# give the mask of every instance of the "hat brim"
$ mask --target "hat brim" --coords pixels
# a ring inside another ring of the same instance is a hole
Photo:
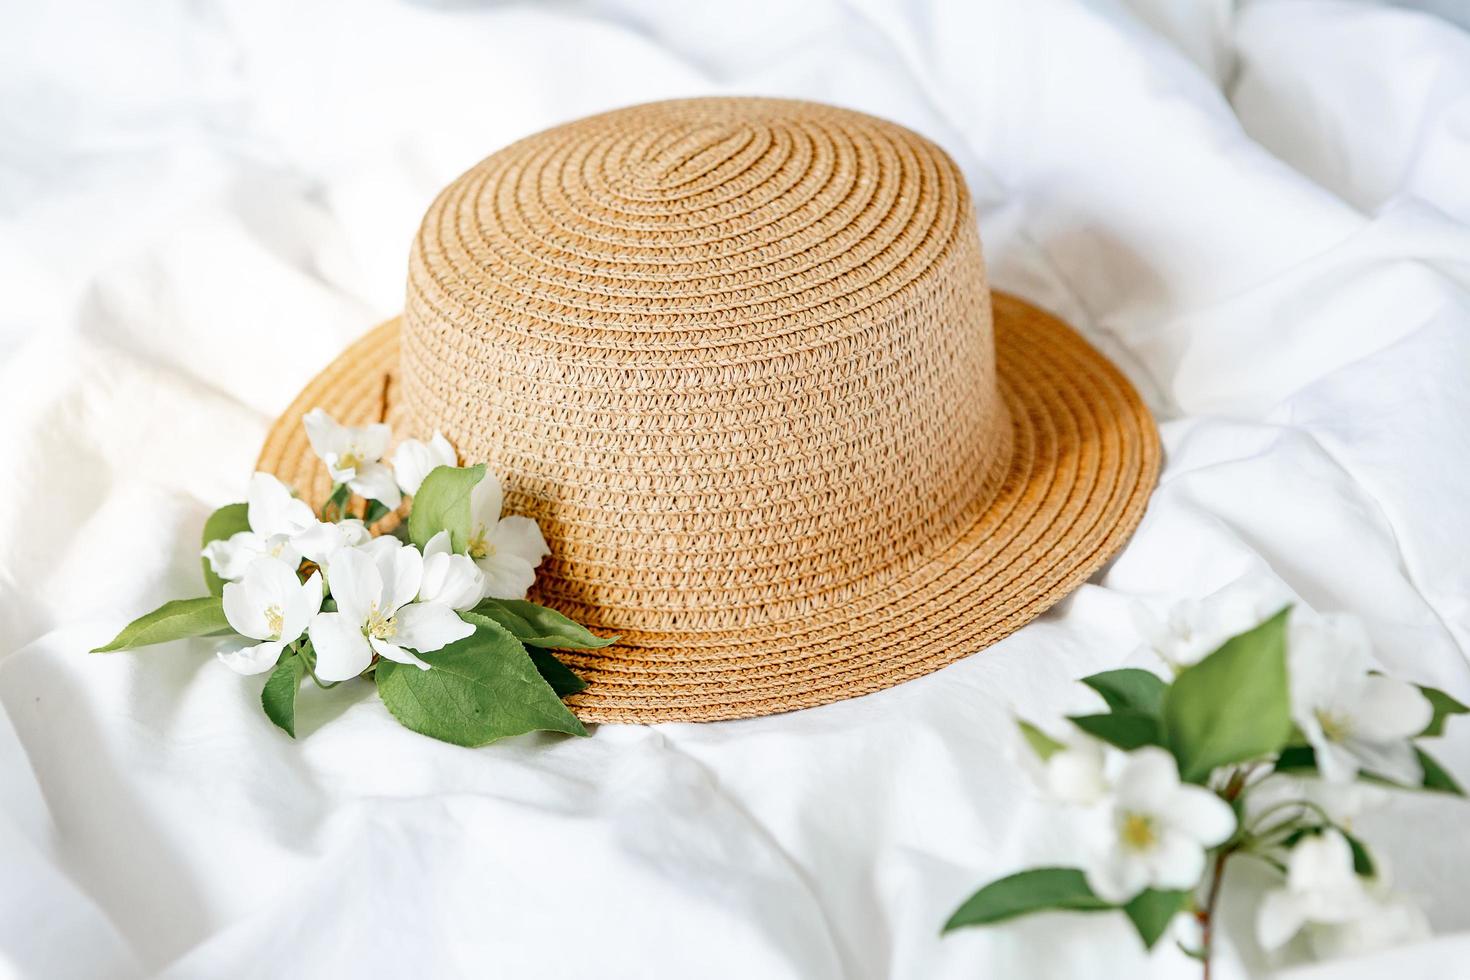
[[[904,576],[887,580],[801,619],[737,633],[625,634],[620,642],[598,651],[560,651],[558,656],[589,684],[567,702],[583,721],[644,723],[733,719],[811,707],[874,692],[936,670],[1002,639],[1045,611],[1090,577],[1123,546],[1141,519],[1161,461],[1157,428],[1134,388],[1109,361],[1062,321],[1018,298],[995,291],[993,305],[998,380],[1015,429],[1012,462],[996,500],[949,544]],[[300,418],[318,406],[347,424],[388,419],[393,406],[399,320],[379,326],[350,347],[312,381],[270,429],[257,468],[278,476],[316,507],[330,491],[329,477],[311,450]]]

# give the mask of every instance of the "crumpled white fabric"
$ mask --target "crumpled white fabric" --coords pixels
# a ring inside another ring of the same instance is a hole
[[[1130,604],[1204,594],[1247,572],[1272,576],[1311,607],[1363,615],[1389,671],[1470,697],[1470,391],[1470,36],[1447,22],[1402,9],[1335,0],[934,3],[632,0],[523,7],[484,3],[61,0],[8,7],[0,37],[0,352],[0,977],[574,976],[863,978],[1197,976],[1198,966],[1166,943],[1148,959],[1120,916],[1055,915],[939,939],[939,923],[982,881],[1075,854],[1068,818],[1035,801],[1010,753],[1013,710],[1045,722],[1090,703],[1074,677],[1138,660]],[[408,240],[436,189],[501,144],[555,122],[642,99],[731,92],[794,95],[846,104],[900,120],[945,144],[970,178],[994,280],[1064,315],[1129,372],[1160,417],[1169,461],[1144,523],[1122,557],[1068,601],[991,650],[895,690],[802,713],[714,725],[602,726],[586,741],[533,736],[470,752],[403,732],[362,685],[302,697],[301,741],[283,739],[260,714],[257,690],[190,643],[103,658],[84,654],[136,613],[198,589],[197,534],[212,507],[239,497],[267,424],[307,379],[358,333],[400,308]],[[1470,957],[1466,804],[1403,793],[1359,828],[1429,908],[1437,940],[1370,958],[1302,968],[1301,977],[1445,974]],[[1275,970],[1254,948],[1248,896],[1226,907],[1220,977]],[[1470,725],[1452,723],[1436,754],[1470,783]],[[1263,877],[1242,865],[1231,885],[1244,897]]]

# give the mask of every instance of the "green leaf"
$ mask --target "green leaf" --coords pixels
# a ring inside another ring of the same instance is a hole
[[[173,600],[127,625],[109,644],[90,651],[100,653],[131,649],[181,639],[206,635],[229,630],[229,623],[225,617],[221,598],[213,596],[192,599]]]
[[[1439,763],[1421,749],[1416,748],[1416,754],[1424,772],[1424,776],[1422,785],[1425,789],[1464,797],[1465,793],[1451,775],[1441,767]]]
[[[227,539],[236,533],[250,530],[246,503],[232,503],[220,507],[206,520],[203,531],[201,547],[206,547],[214,541]],[[221,596],[224,582],[215,574],[208,558],[201,558],[204,579],[210,595]]]
[[[1294,772],[1309,771],[1312,775],[1316,773],[1315,751],[1309,746],[1288,746],[1282,750],[1273,769],[1279,772]]]
[[[528,601],[487,598],[473,609],[471,615],[489,618],[511,632],[524,643],[530,646],[554,649],[596,649],[608,646],[616,642],[617,637],[606,638],[598,637],[579,624],[554,610]]]
[[[1470,708],[1441,690],[1434,688],[1420,685],[1419,689],[1429,701],[1433,709],[1432,719],[1418,737],[1435,737],[1443,735],[1446,718],[1451,715],[1458,715],[1470,713]]]
[[[305,663],[299,654],[293,652],[285,655],[278,663],[262,690],[261,699],[264,712],[273,723],[293,738],[295,737],[295,704],[300,685],[305,673]]]
[[[1135,668],[1127,668],[1103,672],[1083,678],[1082,682],[1100,693],[1111,711],[1134,711],[1158,716],[1162,706],[1162,698],[1167,686],[1163,680],[1149,671]]]
[[[370,526],[374,524],[391,512],[391,509],[380,501],[376,500],[369,500],[365,508],[363,520],[365,524]]]
[[[526,650],[530,658],[541,676],[558,696],[564,698],[571,694],[578,693],[588,686],[579,676],[548,651],[533,647]]]
[[[1111,713],[1068,717],[1072,722],[1085,732],[1126,751],[1130,751],[1146,745],[1164,745],[1163,730],[1159,720],[1156,716],[1135,711],[1116,711]]]
[[[1030,747],[1041,760],[1045,761],[1058,751],[1065,748],[1064,744],[1052,738],[1036,726],[1026,721],[1018,719],[1017,723],[1023,736]]]
[[[583,680],[548,651],[534,646],[527,646],[526,650],[541,676],[549,684],[559,697],[564,697],[585,689],[587,685]],[[537,632],[526,620],[512,612],[504,611],[502,615],[484,615],[477,611],[462,612],[460,616],[472,625],[493,624],[510,631],[525,645],[528,641],[520,635],[519,629],[533,634]],[[486,603],[498,603],[506,601],[490,599],[481,603],[477,610],[488,608]],[[576,629],[581,629],[576,623],[554,614]],[[521,603],[536,609],[544,609],[529,603]]]
[[[992,882],[975,893],[960,906],[943,926],[942,933],[963,927],[995,923],[1032,913],[1049,910],[1100,911],[1114,907],[1093,894],[1081,871],[1073,868],[1041,868],[1021,872]]]
[[[1123,907],[1147,949],[1151,949],[1161,937],[1176,914],[1180,912],[1189,898],[1189,891],[1157,890],[1149,888],[1142,892]]]
[[[323,520],[330,520],[339,523],[346,515],[346,506],[350,498],[351,492],[349,486],[344,483],[335,483],[329,495],[322,505],[320,513]]]
[[[1292,731],[1288,693],[1286,658],[1286,626],[1289,606],[1253,629],[1232,638],[1201,661],[1181,671],[1164,694],[1162,711],[1168,744],[1179,763],[1182,780],[1203,784],[1216,767],[1278,753],[1287,743]]]
[[[1365,781],[1398,789],[1422,789],[1462,796],[1466,795],[1463,790],[1448,772],[1423,750],[1416,747],[1416,754],[1424,773],[1420,787],[1410,786],[1390,780],[1366,771],[1360,773],[1359,778]],[[1287,772],[1297,775],[1317,775],[1314,749],[1295,746],[1283,750],[1274,768],[1280,772]]]
[[[418,654],[432,669],[426,670],[385,660],[379,661],[375,673],[379,693],[388,709],[407,728],[440,740],[469,747],[483,745],[500,738],[542,729],[585,736],[586,730],[544,680],[517,638],[493,622],[477,621],[474,634],[434,652]]]
[[[466,553],[471,526],[470,499],[472,489],[483,477],[485,468],[483,464],[465,468],[439,466],[429,473],[414,496],[408,523],[409,536],[412,543],[422,550],[433,536],[441,530],[450,531],[452,549],[457,553]]]
[[[1358,838],[1339,827],[1338,829],[1349,845],[1352,853],[1355,874],[1365,877],[1374,877],[1376,873],[1375,865],[1366,847]]]

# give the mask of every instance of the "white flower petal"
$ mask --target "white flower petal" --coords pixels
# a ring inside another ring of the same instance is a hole
[[[407,605],[400,609],[396,616],[397,632],[394,638],[396,642],[419,652],[433,652],[473,634],[474,627],[462,620],[452,608],[440,602],[425,602]]]
[[[439,464],[452,467],[457,466],[457,455],[453,446],[441,432],[436,430],[429,443],[429,449]]]
[[[1347,922],[1336,924],[1314,924],[1309,930],[1312,952],[1317,958],[1326,959],[1352,955],[1362,955],[1396,945],[1428,939],[1431,935],[1427,918],[1409,897],[1399,894],[1386,894],[1372,899],[1362,914]]]
[[[529,562],[517,556],[509,554],[496,554],[475,562],[485,578],[485,595],[500,599],[524,599],[535,580],[535,569]]]
[[[423,481],[432,471],[440,466],[456,467],[457,457],[452,447],[442,434],[437,431],[429,444],[413,439],[404,440],[395,451],[392,461],[395,476],[404,493],[411,495],[417,493]]]
[[[447,555],[453,553],[450,533],[446,530],[441,530],[432,536],[423,549],[423,554],[426,559],[435,555]]]
[[[299,585],[288,597],[283,608],[282,631],[279,639],[286,643],[294,642],[308,628],[313,617],[319,612],[324,596],[321,572],[313,572],[306,582]]]
[[[1300,717],[1319,709],[1340,709],[1354,702],[1371,664],[1371,646],[1361,623],[1352,617],[1343,615],[1317,616],[1300,609],[1292,614],[1288,627],[1288,660],[1290,693],[1294,715]]]
[[[353,464],[343,463],[348,457],[333,453],[326,455],[323,459],[334,483],[346,484],[350,485],[357,475],[357,466]]]
[[[1107,852],[1099,859],[1084,869],[1086,879],[1092,891],[1104,901],[1116,904],[1125,903],[1133,898],[1147,886],[1149,874],[1146,866],[1127,852],[1116,848]]]
[[[384,464],[377,462],[363,462],[357,469],[355,475],[347,480],[352,491],[368,499],[378,500],[390,509],[395,509],[402,503],[402,497],[392,471]]]
[[[483,574],[470,558],[460,555],[453,555],[448,558],[449,570],[437,599],[457,610],[468,610],[477,605],[485,595],[485,579]]]
[[[1164,816],[1170,825],[1207,847],[1212,847],[1224,842],[1235,831],[1236,819],[1231,806],[1210,790],[1192,785],[1180,785],[1168,804]]]
[[[1358,878],[1354,871],[1351,848],[1344,836],[1333,829],[1320,834],[1304,837],[1293,848],[1288,858],[1288,887],[1298,894],[1352,892]]]
[[[1430,722],[1433,712],[1432,705],[1417,687],[1402,680],[1380,675],[1368,675],[1363,683],[1354,713],[1353,734],[1370,741],[1383,742],[1410,738],[1418,735]]]
[[[512,516],[500,520],[489,535],[488,542],[495,552],[514,555],[526,561],[534,568],[550,552],[543,535],[535,521],[522,516]]]
[[[1256,925],[1257,939],[1264,950],[1270,952],[1285,944],[1302,928],[1306,920],[1303,902],[1299,896],[1284,888],[1267,891],[1257,908]]]
[[[266,622],[265,607],[253,602],[243,583],[231,582],[224,585],[222,592],[222,605],[228,623],[234,631],[244,636],[259,640],[269,639],[271,632]]]
[[[1086,805],[1099,801],[1106,795],[1107,787],[1104,770],[1104,755],[1100,743],[1087,738],[1054,753],[1045,763],[1046,782],[1049,795],[1061,802]]]
[[[330,415],[319,407],[303,415],[303,423],[313,450],[319,457],[325,459],[330,455],[339,455],[347,449],[349,434],[346,428],[337,423]]]
[[[359,630],[366,622],[374,606],[381,603],[383,592],[383,580],[377,564],[369,554],[360,549],[342,549],[332,560],[328,580],[331,593],[339,612]]]
[[[425,555],[423,577],[417,598],[423,602],[441,602],[457,610],[470,609],[478,603],[484,594],[484,576],[471,559],[463,555],[448,554],[441,552]]]
[[[299,550],[294,545],[291,537],[284,534],[276,534],[267,539],[264,543],[264,555],[278,559],[293,570],[298,568],[301,563],[302,556]]]
[[[384,456],[392,439],[391,427],[385,423],[373,423],[352,430],[354,446],[363,459],[369,461],[378,461]]]
[[[265,539],[252,531],[240,531],[225,539],[220,539],[210,542],[201,552],[202,556],[209,560],[212,569],[217,576],[226,581],[236,581],[242,578],[250,562],[265,553]]]
[[[341,613],[318,613],[311,622],[309,634],[317,659],[315,671],[318,677],[326,681],[347,680],[359,674],[371,664],[372,649],[362,630],[362,623]]]
[[[422,670],[430,670],[430,665],[418,657],[411,651],[403,647],[374,637],[370,641],[373,649],[383,658],[402,664],[415,666]]]
[[[1314,751],[1316,767],[1322,778],[1331,782],[1344,783],[1355,779],[1359,770],[1359,762],[1356,756],[1343,744],[1331,741],[1322,736],[1319,729],[1316,737],[1303,729]]]
[[[1372,742],[1351,737],[1342,747],[1345,752],[1351,754],[1360,769],[1402,785],[1416,787],[1423,784],[1423,769],[1411,742],[1406,739],[1388,742]]]
[[[1191,889],[1199,882],[1205,870],[1206,858],[1204,848],[1187,832],[1172,828],[1163,830],[1157,843],[1147,854],[1151,885],[1162,889],[1177,890]]]
[[[259,472],[252,475],[247,491],[247,519],[252,530],[264,537],[296,534],[314,524],[316,519],[309,505],[293,496],[289,488],[273,475]]]
[[[271,627],[268,610],[274,609],[277,616],[282,615],[294,591],[299,588],[300,583],[294,569],[278,559],[262,556],[251,562],[240,582],[227,584],[223,590],[222,599],[227,621],[236,632],[260,640],[280,640]]]
[[[375,560],[383,585],[379,606],[381,612],[385,615],[391,615],[393,611],[410,602],[417,596],[423,575],[423,556],[415,547],[402,544],[392,537],[384,535],[375,539],[368,552]]]
[[[487,469],[482,478],[471,490],[470,500],[472,537],[474,529],[482,527],[487,534],[500,520],[503,503],[502,487],[496,475]]]
[[[292,538],[292,543],[303,557],[319,565],[324,565],[337,550],[348,545],[349,535],[344,522],[342,524],[318,521]]]
[[[263,673],[274,668],[284,647],[284,643],[276,641],[268,641],[254,645],[239,647],[228,647],[217,651],[217,657],[225,666],[242,675],[253,675]]]
[[[1115,792],[1118,806],[1129,811],[1152,813],[1162,813],[1180,785],[1176,761],[1166,750],[1155,746],[1146,746],[1128,754],[1126,762],[1116,781]]]

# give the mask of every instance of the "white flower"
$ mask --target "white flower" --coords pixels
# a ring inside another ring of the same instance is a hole
[[[247,492],[247,520],[251,530],[238,532],[226,539],[212,541],[201,551],[218,577],[227,581],[239,581],[252,561],[263,556],[277,557],[293,568],[300,564],[302,554],[295,537],[318,522],[309,505],[293,496],[290,489],[270,474],[258,472],[251,477]]]
[[[330,561],[342,548],[357,548],[367,544],[372,538],[364,522],[358,519],[346,519],[339,522],[318,522],[312,527],[295,536],[292,543],[299,549],[303,557],[317,564],[330,575]]]
[[[1183,600],[1173,604],[1163,619],[1141,604],[1134,606],[1135,624],[1149,649],[1176,671],[1196,663],[1220,647],[1225,641],[1258,625],[1283,602],[1273,602],[1273,591],[1265,581],[1254,575],[1234,582],[1204,598]]]
[[[1315,752],[1317,768],[1324,778],[1333,781],[1350,781],[1362,770],[1405,785],[1419,785],[1424,775],[1410,739],[1421,732],[1432,718],[1432,705],[1417,688],[1406,682],[1368,672],[1372,665],[1369,639],[1360,622],[1349,616],[1306,618],[1293,615],[1288,636],[1289,678],[1293,718]]]
[[[1322,957],[1364,953],[1399,943],[1428,937],[1428,925],[1422,911],[1406,897],[1390,890],[1386,868],[1381,860],[1375,858],[1376,876],[1368,880],[1355,873],[1351,846],[1341,832],[1330,828],[1319,834],[1305,836],[1293,847],[1287,859],[1287,879],[1284,887],[1266,893],[1257,909],[1257,937],[1267,952],[1279,948],[1305,927],[1315,955]]]
[[[1350,830],[1355,819],[1364,811],[1382,805],[1390,796],[1385,788],[1362,782],[1337,783],[1310,776],[1299,776],[1288,773],[1271,772],[1264,778],[1254,783],[1243,796],[1245,820],[1248,824],[1271,809],[1285,818],[1294,810],[1299,812],[1309,807],[1290,807],[1285,804],[1300,802],[1318,807],[1332,823]]]
[[[342,426],[319,407],[306,414],[303,419],[312,448],[326,464],[334,481],[347,484],[351,490],[365,498],[377,500],[390,508],[397,508],[401,502],[401,495],[391,469],[380,461],[391,440],[391,429],[381,422],[360,427]]]
[[[310,624],[310,637],[317,656],[317,675],[327,681],[346,680],[370,666],[374,652],[385,659],[430,669],[413,651],[428,653],[472,634],[475,628],[464,622],[450,605],[442,601],[416,602],[424,575],[424,558],[416,549],[401,544],[393,537],[381,536],[360,549],[343,549],[333,558],[328,580],[338,611],[318,613]]]
[[[245,646],[229,645],[218,653],[219,659],[229,667],[242,674],[262,673],[274,667],[284,647],[300,637],[320,608],[323,592],[320,575],[315,572],[304,584],[300,581],[295,566],[276,558],[257,558],[247,567],[242,581],[225,584],[222,596],[224,612],[231,627],[239,634],[261,642]]]
[[[1369,905],[1361,877],[1354,870],[1351,848],[1344,836],[1333,828],[1320,834],[1304,836],[1293,848],[1287,859],[1287,880],[1285,886],[1266,893],[1257,909],[1257,937],[1267,952],[1280,947],[1309,922],[1338,924],[1350,922],[1363,916]]]
[[[457,610],[466,610],[475,606],[484,595],[485,581],[483,573],[468,556],[452,553],[449,531],[440,531],[429,540],[423,551],[423,572],[418,594],[419,602],[441,602]]]
[[[1349,922],[1339,923],[1311,923],[1306,928],[1314,955],[1322,959],[1352,955],[1360,955],[1396,945],[1427,939],[1430,935],[1429,923],[1423,911],[1407,895],[1391,891],[1376,879],[1370,882],[1366,892],[1367,906],[1363,915]]]
[[[486,595],[502,599],[524,599],[535,578],[535,567],[550,553],[540,529],[533,520],[522,516],[501,517],[503,497],[500,484],[495,475],[487,471],[482,480],[471,491],[471,523],[467,552],[486,577]]]
[[[1089,805],[1102,800],[1108,792],[1107,768],[1107,748],[1105,743],[1073,727],[1063,739],[1055,739],[1062,745],[1044,759],[1021,737],[1020,762],[1033,778],[1042,794],[1055,801],[1066,804]]]
[[[404,440],[397,448],[392,459],[392,466],[399,486],[404,494],[412,495],[417,493],[424,480],[432,471],[440,466],[454,467],[458,464],[455,450],[443,435],[436,431],[429,443],[413,439]]]
[[[1124,903],[1148,887],[1173,890],[1193,888],[1199,881],[1206,865],[1205,849],[1223,843],[1235,829],[1235,817],[1229,805],[1208,789],[1180,783],[1175,759],[1163,749],[1149,746],[1130,752],[1117,779],[1107,818],[1105,840],[1085,873],[1092,891],[1107,902]]]

